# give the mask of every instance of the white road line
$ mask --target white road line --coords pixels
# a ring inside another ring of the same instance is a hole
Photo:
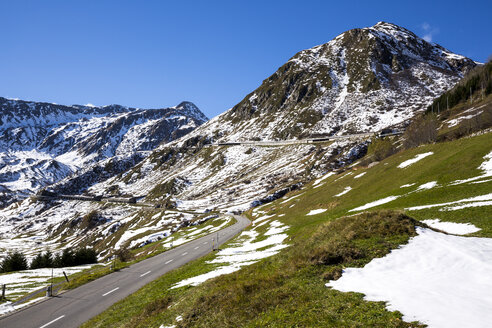
[[[55,319],[40,327],[40,328],[44,328],[53,323],[65,317],[65,315],[63,315]]]
[[[201,247],[199,246],[198,246],[194,248],[195,250]]]
[[[103,297],[106,296],[111,293],[119,289],[119,287],[116,288],[102,295]]]
[[[166,262],[164,263],[167,264],[173,261],[173,259],[169,260]]]
[[[184,256],[188,254],[188,252],[185,252],[181,255]]]
[[[140,275],[140,277],[142,277],[152,272],[150,271],[147,272]]]
[[[208,242],[204,242],[203,244],[208,244]]]

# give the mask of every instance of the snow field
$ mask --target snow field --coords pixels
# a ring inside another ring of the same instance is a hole
[[[482,328],[489,327],[492,320],[492,277],[492,238],[461,237],[439,233],[432,230],[417,227],[418,235],[410,239],[409,243],[393,251],[385,257],[373,260],[363,268],[346,268],[341,278],[325,285],[346,292],[358,292],[366,294],[365,299],[371,301],[386,301],[388,310],[403,312],[405,322],[417,320],[436,328],[473,327]],[[453,223],[447,223],[446,228],[463,232],[464,227],[452,228]]]

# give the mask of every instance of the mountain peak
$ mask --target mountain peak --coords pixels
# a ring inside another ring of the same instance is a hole
[[[470,59],[454,53],[436,44],[427,42],[410,31],[393,23],[379,22],[373,26],[346,31],[327,43],[301,51],[294,56],[226,115],[234,123],[249,119],[261,120],[262,127],[268,124],[271,129],[261,131],[263,138],[283,139],[307,135],[353,133],[379,130],[393,124],[398,124],[412,117],[416,111],[424,110],[433,99],[452,86],[468,71],[477,65]],[[252,132],[251,135],[257,137],[260,131]]]
[[[208,119],[199,109],[195,104],[189,101],[183,101],[174,108],[179,109],[186,111],[184,112],[186,112],[190,115],[204,122],[209,120]]]

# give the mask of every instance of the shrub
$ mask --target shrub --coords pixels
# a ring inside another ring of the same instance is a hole
[[[396,152],[396,149],[392,141],[388,138],[374,138],[371,143],[368,147],[368,152],[367,150],[368,155],[373,157],[374,160],[379,161],[390,156]]]
[[[429,115],[420,116],[411,123],[406,130],[403,137],[404,139],[403,144],[404,148],[411,148],[416,147],[422,144],[430,143],[436,141],[437,137],[438,122],[437,121],[436,116],[432,114],[427,114]]]
[[[120,261],[123,262],[127,262],[133,259],[133,254],[126,248],[120,248],[115,254]]]

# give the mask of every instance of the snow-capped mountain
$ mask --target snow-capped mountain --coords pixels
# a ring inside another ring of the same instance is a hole
[[[413,116],[416,111],[424,109],[434,98],[450,88],[468,71],[477,64],[472,60],[452,52],[438,45],[425,41],[406,29],[390,23],[380,22],[371,27],[350,30],[338,36],[330,42],[299,52],[262,83],[260,87],[247,96],[242,101],[223,116],[223,120],[230,124],[235,133],[230,135],[230,139],[255,136],[265,139],[284,139],[303,135],[330,134],[344,134],[352,132],[377,131],[385,127],[402,122]],[[250,126],[257,127],[252,131]]]
[[[185,137],[161,148],[127,174],[133,178],[107,180],[106,184],[93,187],[94,191],[102,192],[111,185],[127,193],[148,194],[149,198],[168,197],[157,192],[154,186],[172,182],[177,186],[171,194],[183,207],[210,206],[248,208],[254,200],[287,187],[320,171],[339,166],[337,160],[345,163],[358,157],[365,145],[352,141],[341,141],[322,147],[301,145],[278,148],[254,147],[206,148],[199,152],[188,150],[189,144],[198,147],[209,141],[278,140],[324,135],[339,135],[361,132],[375,132],[404,122],[426,108],[433,99],[450,88],[477,64],[472,60],[453,53],[438,45],[427,42],[408,30],[390,23],[381,22],[371,27],[347,31],[327,43],[298,53],[234,107],[203,125]]]
[[[406,29],[392,24],[381,22],[371,27],[347,31],[327,43],[298,53],[233,108],[205,123],[183,137],[157,147],[150,155],[126,172],[114,176],[89,188],[90,193],[99,195],[118,194],[146,196],[144,202],[155,204],[168,204],[173,201],[181,210],[198,210],[215,209],[219,211],[245,210],[256,204],[279,196],[326,172],[351,163],[364,155],[367,148],[367,140],[343,140],[321,144],[301,144],[278,147],[252,146],[215,147],[205,145],[212,142],[252,140],[278,140],[325,135],[340,135],[357,132],[377,131],[397,124],[404,125],[407,120],[426,108],[434,98],[453,86],[469,70],[477,65],[474,61],[451,52],[438,45],[427,42]],[[52,240],[59,237],[58,231],[72,231],[70,224],[89,211],[86,203],[58,203],[40,205],[30,198],[17,207],[13,205],[0,212],[0,223],[16,225],[10,230],[25,234],[37,227],[31,221],[50,222],[45,232]],[[93,143],[102,142],[103,148],[112,150],[100,155],[120,154],[117,150],[124,142],[105,144],[112,130],[108,127],[96,138],[86,138],[83,149],[94,150]],[[103,235],[95,230],[92,238],[102,245],[116,242],[123,232],[114,235],[109,228],[117,220],[107,217],[100,228],[107,232]],[[64,213],[63,219],[52,220],[54,211]],[[100,205],[101,211],[108,210],[102,205],[92,204],[90,210]],[[65,180],[63,187],[70,187],[71,181]],[[124,126],[123,122],[114,125]]]
[[[113,159],[113,163],[126,161],[130,158],[133,165],[145,157],[146,152],[150,151],[162,142],[168,142],[181,137],[206,121],[207,119],[196,106],[189,102],[183,102],[176,107],[156,109],[139,109],[113,105],[101,107],[87,106],[66,106],[48,103],[33,102],[0,98],[0,183],[2,187],[3,201],[8,202],[31,193],[47,185],[57,182],[79,170],[84,169],[104,160]]]

